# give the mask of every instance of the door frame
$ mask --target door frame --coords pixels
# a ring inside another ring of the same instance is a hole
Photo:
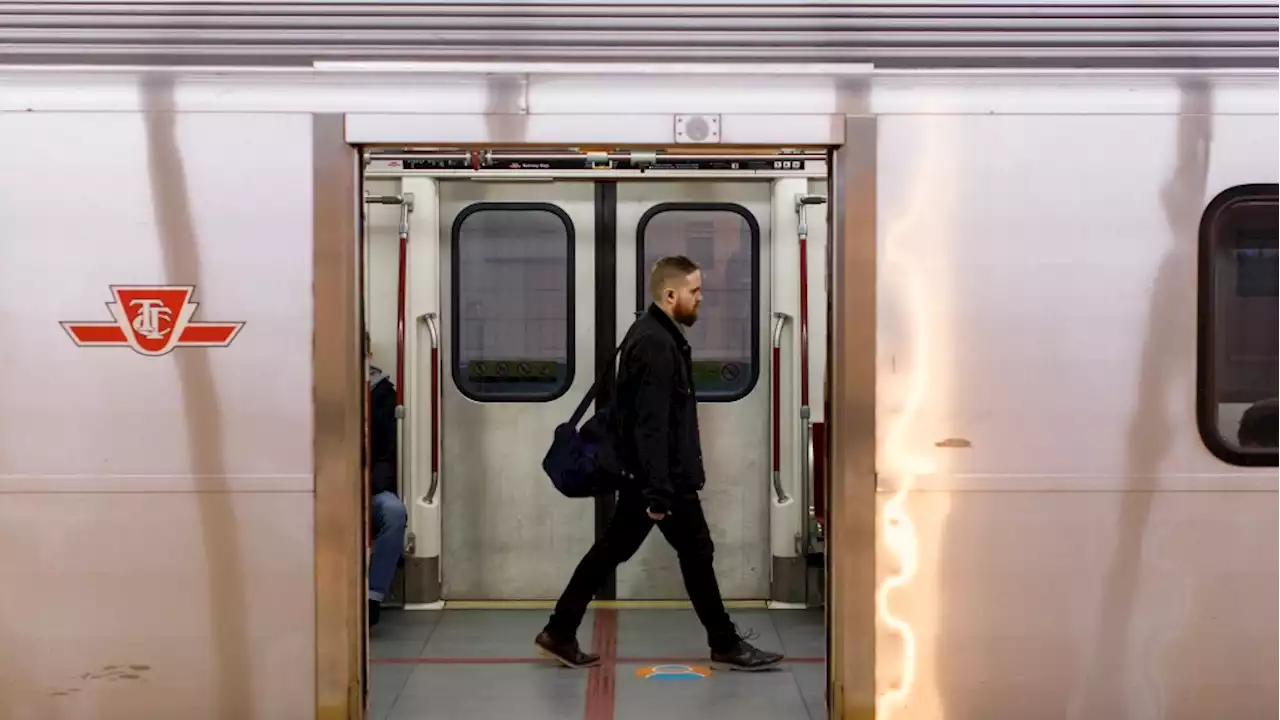
[[[518,404],[575,401],[587,384],[612,363],[617,342],[633,314],[644,283],[637,275],[642,247],[636,233],[644,227],[645,221],[659,211],[689,202],[694,195],[711,194],[703,201],[689,203],[700,209],[727,209],[746,218],[756,237],[751,248],[751,269],[753,276],[753,380],[746,396],[703,400],[713,406],[754,397],[753,403],[765,403],[761,417],[767,417],[772,363],[767,332],[773,292],[773,250],[779,220],[786,225],[791,213],[780,211],[778,183],[788,178],[771,175],[737,175],[730,177],[683,172],[659,178],[627,177],[600,179],[591,176],[541,175],[535,179],[524,176],[488,176],[483,182],[437,174],[400,179],[402,192],[410,192],[417,200],[414,241],[409,244],[414,257],[424,253],[435,258],[421,266],[431,272],[410,277],[409,303],[415,316],[424,309],[436,310],[445,321],[440,326],[441,345],[440,398],[443,443],[458,420],[453,414],[459,410],[457,394],[469,401],[502,406],[506,398],[479,398],[458,386],[454,358],[460,312],[452,289],[457,269],[454,251],[458,219],[496,203],[558,208],[553,188],[558,184],[580,187],[592,185],[591,220],[586,219],[580,190],[574,190],[574,218],[561,214],[569,229],[571,280],[576,276],[581,287],[570,286],[569,302],[584,294],[581,289],[594,285],[594,292],[588,303],[579,302],[571,315],[578,334],[593,337],[594,351],[570,340],[569,351],[576,361],[572,382],[553,396],[512,396],[510,402]],[[445,597],[444,590],[451,586],[443,552],[452,515],[448,511],[419,516],[417,504],[407,499],[412,528],[420,537],[419,549],[434,548],[436,557],[415,557],[432,576],[430,585],[439,593],[422,597],[405,597],[409,606],[437,605],[441,602],[489,605],[511,602],[549,602],[555,596],[519,595],[508,598],[489,592],[476,595]],[[773,505],[767,474],[760,479],[765,524],[762,539],[765,557],[743,561],[761,569],[763,589],[733,596],[731,583],[725,587],[734,605],[761,608],[776,598],[774,585],[784,580],[770,575],[779,560],[798,561],[799,557],[772,558],[773,539],[768,528],[779,509]],[[614,508],[614,497],[594,498],[593,541],[602,538]],[[618,203],[620,194],[619,181],[637,190],[628,198],[645,206],[620,215]],[[614,392],[614,376],[603,377],[595,404],[597,410],[610,402]],[[614,572],[597,595],[598,600],[618,600],[618,572]],[[417,415],[427,412],[425,405],[416,405],[405,420],[415,429],[405,436],[419,437]],[[406,348],[410,365],[407,380],[418,380],[411,341]],[[684,187],[682,192],[660,191],[650,202],[643,197],[653,194],[651,185]],[[484,189],[501,186],[504,200],[489,200]],[[746,186],[752,186],[750,201],[730,202]],[[810,174],[789,176],[788,182],[812,182],[817,176]],[[673,596],[658,599],[634,599],[627,602],[681,602]],[[806,578],[793,572],[784,577],[791,585]],[[456,475],[448,460],[441,465],[444,475]],[[594,237],[584,238],[587,222],[594,222]],[[525,201],[517,188],[528,185],[531,196]],[[456,193],[473,196],[458,206]],[[414,581],[406,585],[425,588],[429,583]],[[410,386],[408,396],[417,399],[419,391]],[[384,183],[390,178],[378,175],[370,180]],[[798,506],[780,510],[798,514]],[[768,467],[767,456],[760,461],[760,468]],[[417,268],[420,263],[412,258],[409,266]],[[767,436],[761,439],[761,446],[768,447]],[[593,271],[592,282],[582,276]],[[678,581],[669,589],[684,588]],[[584,326],[594,320],[589,332]],[[408,468],[418,466],[410,459]],[[449,186],[462,189],[447,192]],[[441,540],[430,540],[439,533]]]
[[[363,179],[360,146],[391,142],[451,146],[476,142],[469,125],[462,137],[409,137],[441,126],[422,125],[406,135],[403,117],[379,131],[379,118],[313,114],[314,280],[314,416],[315,447],[316,717],[363,719],[367,637],[365,614],[365,512],[360,464],[363,403],[358,393],[362,383],[359,204]],[[844,142],[831,144],[828,265],[829,307],[828,388],[830,436],[842,438],[828,448],[826,616],[828,686],[827,705],[832,719],[873,718],[877,696],[875,679],[877,510],[875,505],[876,167],[877,117],[868,114],[848,115],[832,115],[831,134]],[[485,143],[526,143],[529,137],[485,137]],[[498,121],[489,126],[500,130],[509,124]]]
[[[362,470],[364,415],[362,244],[359,223],[363,181],[359,152],[344,140],[344,116],[337,114],[313,115],[313,433],[316,666],[316,716],[318,720],[363,720],[367,664],[365,540],[368,496]]]
[[[829,402],[828,436],[840,441],[827,443],[826,625],[828,669],[827,704],[832,720],[871,720],[876,715],[877,691],[876,685],[878,512],[876,487],[877,203],[877,119],[873,116],[845,117],[845,144],[835,149],[830,178],[828,266],[828,383],[824,400]]]

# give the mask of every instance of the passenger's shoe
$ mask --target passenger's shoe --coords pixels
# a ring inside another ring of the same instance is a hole
[[[368,622],[370,627],[374,626],[379,622],[381,605],[379,601],[371,599],[369,599],[367,607],[368,609]]]
[[[711,662],[713,669],[748,671],[759,671],[776,667],[783,659],[783,654],[758,649],[746,641],[755,637],[754,633],[746,635],[740,635],[733,646],[723,651],[711,653]]]
[[[541,654],[555,659],[567,667],[576,668],[590,667],[598,664],[600,660],[600,655],[582,652],[576,638],[570,641],[560,641],[553,638],[548,632],[544,631],[537,636],[535,642]]]

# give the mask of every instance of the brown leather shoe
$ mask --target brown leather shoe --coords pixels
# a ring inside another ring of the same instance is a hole
[[[535,642],[541,654],[553,658],[565,666],[573,668],[581,668],[590,667],[598,664],[600,660],[600,655],[582,652],[576,639],[569,641],[559,641],[544,631],[537,636]]]

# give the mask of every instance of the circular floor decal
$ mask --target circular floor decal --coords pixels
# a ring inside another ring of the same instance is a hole
[[[700,679],[712,675],[711,669],[695,666],[672,664],[645,667],[642,667],[636,670],[636,675],[644,679],[677,680],[683,680]]]

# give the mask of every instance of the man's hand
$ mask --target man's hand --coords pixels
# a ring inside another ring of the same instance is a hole
[[[657,521],[661,521],[666,515],[666,513],[658,513],[651,510],[647,510],[648,517],[652,520]]]

